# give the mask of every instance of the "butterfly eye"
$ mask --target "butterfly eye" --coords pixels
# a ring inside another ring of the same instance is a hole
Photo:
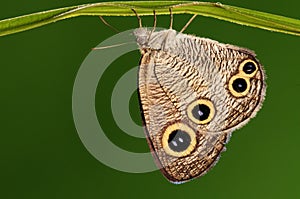
[[[250,89],[250,85],[249,78],[243,76],[237,75],[236,75],[232,77],[229,82],[229,90],[233,96],[238,97],[242,97],[247,95]]]
[[[188,126],[182,123],[176,123],[169,126],[168,126],[163,135],[162,140],[162,144],[164,149],[167,154],[177,157],[182,157],[187,155],[191,153],[194,149],[196,145],[196,135],[192,129]]]
[[[215,112],[215,110],[214,106],[211,101],[204,99],[200,99],[202,100],[197,100],[193,102],[188,106],[187,110],[187,114],[188,116],[194,123],[199,124],[206,124],[212,120],[214,116]]]
[[[257,63],[250,59],[246,59],[248,60],[244,60],[240,65],[239,69],[240,73],[242,73],[244,76],[249,77],[253,77],[256,73],[258,69],[257,64]]]

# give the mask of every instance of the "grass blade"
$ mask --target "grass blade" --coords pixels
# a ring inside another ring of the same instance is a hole
[[[169,14],[169,7],[172,7],[173,14],[195,14],[219,19],[235,23],[278,32],[300,36],[300,20],[281,16],[242,8],[217,3],[203,2],[179,1],[126,1],[122,2],[109,2],[89,4],[62,8],[46,11],[31,14],[3,20],[0,21],[0,36],[7,35],[27,30],[65,19],[74,17],[87,15],[98,16],[135,16],[131,9],[133,8],[141,15],[153,15],[153,10],[155,10],[157,15]]]

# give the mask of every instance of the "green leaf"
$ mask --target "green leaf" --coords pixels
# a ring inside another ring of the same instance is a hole
[[[169,9],[171,6],[173,14],[195,14],[215,18],[240,24],[288,34],[300,36],[300,20],[281,16],[242,8],[216,3],[183,1],[126,1],[122,2],[109,2],[89,4],[62,8],[21,16],[0,21],[0,36],[11,34],[27,30],[65,19],[74,17],[87,15],[100,16],[135,16],[131,9],[134,8],[139,15],[153,15],[153,10],[155,10],[157,15],[169,14]]]

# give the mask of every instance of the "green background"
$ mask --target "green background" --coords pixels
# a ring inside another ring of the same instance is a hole
[[[73,122],[72,111],[72,87],[79,67],[92,48],[115,33],[101,22],[97,17],[79,17],[32,30],[0,38],[0,92],[0,136],[0,198],[130,198],[159,198],[163,197],[182,198],[300,198],[300,164],[299,157],[300,129],[299,114],[300,82],[299,51],[300,37],[246,27],[210,18],[197,17],[185,32],[188,33],[246,47],[254,50],[265,67],[267,75],[267,95],[263,108],[249,124],[234,133],[218,164],[207,175],[182,185],[174,185],[165,180],[159,171],[141,174],[125,173],[107,167],[91,156],[80,141]],[[113,87],[122,74],[138,64],[140,52],[136,51],[123,56],[111,65],[99,83],[96,99],[97,114],[102,116],[100,122],[111,141],[122,148],[136,152],[147,152],[148,148],[146,141],[128,136],[115,125],[110,108],[110,97]],[[70,5],[88,3],[93,1],[49,0],[38,1],[32,0],[1,1],[0,12],[0,19]],[[300,1],[296,0],[250,1],[225,1],[221,3],[283,15],[300,19],[299,11]],[[136,17],[110,17],[106,20],[121,31],[137,27]],[[130,111],[134,120],[140,124],[138,101],[136,94],[131,97]],[[174,29],[181,29],[190,16],[177,14],[174,18]],[[169,16],[158,16],[158,26],[169,27]],[[153,17],[143,17],[144,25],[152,26]]]

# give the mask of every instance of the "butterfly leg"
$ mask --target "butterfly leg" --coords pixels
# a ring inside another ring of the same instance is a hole
[[[170,6],[169,10],[170,14],[170,25],[169,29],[172,29],[173,25],[173,16],[172,9]]]
[[[116,28],[111,25],[105,20],[104,19],[102,16],[99,16],[100,20],[107,26],[111,29],[118,33],[120,32],[120,31],[116,29]]]
[[[140,17],[136,11],[132,8],[131,10],[135,13],[136,17],[138,18],[139,28],[142,28],[142,21]]]
[[[197,15],[198,14],[194,14],[186,24],[180,31],[180,33],[184,32],[186,29],[196,17]]]

